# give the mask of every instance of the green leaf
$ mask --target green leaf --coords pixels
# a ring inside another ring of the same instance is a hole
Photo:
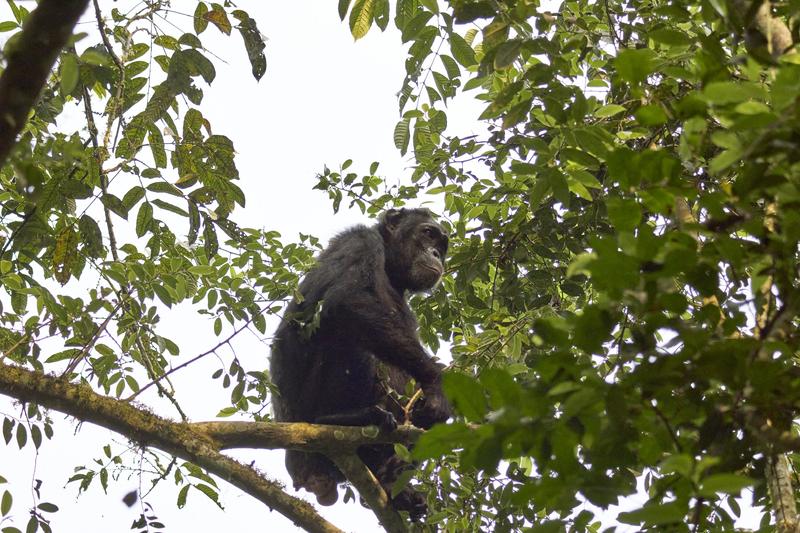
[[[194,49],[180,51],[180,55],[176,53],[173,57],[173,61],[180,58],[188,69],[191,76],[196,76],[198,73],[208,84],[212,83],[216,76],[216,71],[212,62],[199,51]]]
[[[420,438],[412,450],[412,454],[415,459],[420,460],[435,458],[439,458],[456,449],[461,448],[470,443],[475,441],[476,436],[473,430],[469,428],[466,424],[460,422],[456,422],[451,424],[439,424],[426,431]]]
[[[251,65],[251,71],[253,76],[256,80],[260,80],[266,71],[267,67],[266,57],[264,51],[266,45],[263,37],[257,26],[256,21],[249,16],[246,12],[239,10],[235,10],[232,14],[240,22],[238,29],[244,42],[246,51]]]
[[[0,22],[0,32],[6,32],[15,30],[19,28],[20,27],[18,23],[11,21],[2,21],[4,22]]]
[[[372,23],[373,17],[374,0],[357,0],[351,11],[349,20],[349,24],[352,36],[357,40],[363,37],[367,34]]]
[[[725,105],[745,101],[750,99],[759,100],[764,100],[766,95],[763,88],[755,84],[746,82],[712,82],[707,85],[703,91],[703,95],[708,102],[717,105]]]
[[[716,175],[733,165],[741,160],[742,151],[736,147],[731,149],[725,150],[714,157],[709,163],[709,170],[712,175]]]
[[[31,426],[31,438],[35,448],[38,450],[40,448],[42,441],[42,434],[39,426],[35,424]]]
[[[88,48],[81,54],[80,58],[81,62],[91,65],[100,66],[108,66],[112,64],[112,61],[109,55],[103,50],[96,48]]]
[[[494,68],[497,70],[502,70],[511,66],[518,56],[523,43],[522,39],[512,39],[501,44],[497,49],[494,60]]]
[[[167,157],[164,145],[163,137],[157,127],[152,123],[148,128],[148,143],[149,141],[151,151],[156,167],[161,168],[166,168],[167,164]]]
[[[150,201],[156,206],[162,209],[170,212],[184,217],[188,217],[189,215],[186,211],[179,207],[175,205],[169,203],[160,199],[154,199]]]
[[[157,283],[153,283],[152,286],[153,291],[158,298],[162,303],[168,307],[172,307],[173,303],[175,303],[170,293],[164,286]]]
[[[5,417],[3,423],[2,432],[6,444],[9,444],[11,440],[13,435],[12,431],[15,423],[12,419]]]
[[[712,498],[718,493],[738,494],[744,489],[755,485],[755,480],[749,477],[741,475],[729,473],[722,473],[709,476],[703,480],[698,494],[701,496]]]
[[[16,429],[16,441],[20,450],[24,447],[27,442],[27,431],[26,427],[22,424],[17,424]]]
[[[141,206],[138,213],[136,221],[136,233],[138,237],[142,237],[148,230],[153,219],[153,210],[152,205],[148,202],[144,202]]]
[[[677,503],[649,505],[635,511],[619,513],[618,517],[619,521],[626,524],[637,525],[644,524],[649,526],[653,526],[672,523],[682,523],[686,512],[686,507]]]
[[[573,338],[574,344],[589,354],[602,353],[603,343],[609,340],[611,336],[611,329],[615,323],[611,315],[605,310],[595,305],[585,307],[574,322]]]
[[[401,154],[405,156],[408,146],[410,137],[409,133],[410,123],[410,118],[402,118],[396,125],[394,131],[394,143],[396,148],[400,150]]]
[[[204,248],[206,253],[206,257],[210,260],[215,256],[218,250],[218,242],[216,233],[213,222],[210,218],[204,215],[204,227],[203,231],[204,243]]]
[[[454,372],[446,372],[443,377],[442,382],[442,388],[448,398],[450,399],[457,411],[464,415],[466,419],[473,421],[482,421],[486,413],[486,402],[482,387],[478,383],[475,379],[465,374]]]
[[[646,80],[647,76],[656,70],[655,54],[651,49],[644,49],[630,49],[622,50],[614,60],[614,65],[619,75],[626,81],[633,84],[637,84]]]
[[[145,197],[145,191],[143,187],[137,185],[133,187],[126,193],[121,201],[122,206],[124,206],[126,213],[132,208],[141,200]]]
[[[62,95],[69,95],[76,87],[79,80],[79,69],[77,57],[71,53],[66,53],[61,57],[60,74],[60,88]]]
[[[0,515],[7,516],[9,513],[13,503],[13,498],[11,493],[7,490],[5,490],[2,497],[0,501]]]
[[[648,33],[648,37],[659,43],[666,44],[672,46],[689,46],[693,41],[687,34],[679,30],[667,28],[661,28],[659,29],[653,30]]]
[[[605,202],[609,217],[611,222],[618,231],[631,231],[637,227],[641,219],[641,208],[635,201],[627,199],[612,197],[606,197]]]
[[[170,183],[163,181],[158,181],[148,185],[146,188],[149,191],[168,194],[179,197],[183,197],[184,196],[180,189],[179,189]]]
[[[483,41],[483,46],[484,50],[493,50],[507,40],[509,35],[510,30],[508,21],[500,17],[496,17],[491,23],[484,27],[482,31]]]
[[[595,117],[600,118],[605,118],[613,116],[622,112],[626,110],[624,106],[616,104],[609,104],[601,107],[594,112]]]
[[[86,199],[91,197],[95,194],[93,188],[81,181],[73,179],[64,179],[59,185],[59,191],[65,198],[74,199]]]
[[[206,13],[208,12],[208,8],[204,2],[198,2],[198,3],[193,16],[193,20],[194,30],[197,35],[201,34],[207,27],[208,21],[205,17]]]
[[[52,513],[56,512],[59,510],[58,506],[52,503],[45,502],[38,504],[37,508],[45,512]]]
[[[487,18],[495,16],[497,12],[494,4],[487,0],[482,0],[478,1],[460,1],[452,2],[453,6],[453,11],[456,22],[464,24],[472,22],[479,18]]]
[[[187,200],[190,223],[189,231],[187,237],[188,244],[192,246],[198,237],[201,219],[199,210],[196,203],[192,199]]]
[[[449,41],[452,54],[456,61],[466,68],[477,64],[474,50],[461,35],[454,32],[449,35]]]
[[[87,215],[83,215],[79,220],[78,227],[81,239],[84,245],[84,250],[87,255],[94,258],[100,258],[104,251],[102,239],[102,233],[98,224],[93,218]]]
[[[424,29],[425,29],[428,22],[433,16],[433,14],[424,10],[419,10],[416,14],[404,27],[401,36],[402,43],[408,42],[415,39],[420,36]]]
[[[351,0],[338,0],[338,13],[341,21],[344,21],[351,2]]]
[[[67,227],[60,233],[56,239],[55,246],[53,250],[52,261],[53,276],[59,283],[63,285],[67,283],[79,259],[77,243],[78,245],[79,235],[72,227]]]
[[[655,105],[648,105],[640,107],[635,113],[636,121],[646,127],[652,127],[661,125],[667,122],[668,118],[667,115],[661,106],[653,104]]]
[[[217,271],[215,268],[209,265],[196,265],[189,268],[189,272],[193,274],[198,276],[211,275],[215,275]]]
[[[170,50],[176,51],[180,49],[179,43],[177,39],[169,35],[158,35],[153,39],[154,44]]]
[[[388,26],[390,15],[390,0],[376,0],[373,17],[377,26],[381,31],[385,31]]]
[[[177,508],[182,509],[186,504],[188,493],[191,486],[187,484],[182,487],[179,492],[177,499]]]

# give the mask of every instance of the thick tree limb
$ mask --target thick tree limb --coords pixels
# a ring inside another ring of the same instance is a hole
[[[374,475],[355,454],[331,454],[330,458],[345,476],[358,490],[360,495],[373,511],[381,524],[388,533],[404,533],[408,530],[405,523],[399,515],[390,505],[388,496]]]
[[[359,446],[367,444],[394,443],[412,444],[423,434],[423,430],[410,426],[402,426],[389,433],[373,433],[373,428],[336,426],[296,423],[238,422],[240,421],[189,423],[190,427],[207,435],[216,441],[220,449],[248,448],[269,449],[293,449],[326,453],[339,453],[352,452]]]
[[[800,531],[800,520],[796,506],[795,493],[792,483],[793,472],[787,456],[774,453],[769,453],[765,473],[777,528],[781,532],[792,533]],[[771,15],[771,1],[763,0],[750,23],[751,28],[761,34],[767,44],[768,50],[772,57],[777,58],[791,49],[794,44],[791,32],[783,20]],[[762,308],[757,311],[757,332],[763,343],[763,333],[769,334],[768,324],[772,328],[769,318],[772,310],[770,305],[773,280],[770,277],[760,290],[765,301]],[[765,216],[765,226],[769,232],[774,232],[774,221],[771,217],[775,212],[776,207],[774,203],[766,205]]]
[[[790,29],[785,22],[781,19],[777,17],[773,17],[771,13],[771,7],[772,3],[768,0],[761,1],[752,17],[747,22],[749,31],[754,31],[760,34],[766,44],[769,53],[776,58],[787,52],[794,45]],[[746,0],[735,0],[734,5],[744,13],[748,13],[755,6],[753,2]],[[748,44],[748,48],[752,48],[751,44]]]
[[[374,428],[333,426],[299,423],[207,422],[196,423],[189,425],[214,439],[222,449],[243,448],[276,449],[296,449],[304,451],[325,452],[353,485],[384,527],[390,533],[403,533],[407,531],[406,523],[390,505],[388,496],[375,476],[354,453],[357,447],[365,444],[396,443],[413,444],[424,431],[412,426],[402,426],[390,433],[374,432]]]
[[[44,86],[61,49],[65,46],[75,25],[88,5],[88,0],[41,0],[35,10],[30,14],[25,22],[21,36],[9,54],[7,66],[0,79],[0,167],[4,166],[5,161],[26,121],[29,113]]]
[[[206,434],[195,429],[191,425],[173,422],[119,400],[97,394],[88,385],[76,385],[64,380],[14,366],[0,365],[0,393],[22,401],[31,401],[70,415],[80,420],[94,423],[121,434],[144,445],[158,448],[177,457],[194,463],[225,480],[279,512],[307,531],[326,533],[340,532],[340,530],[322,518],[310,504],[285,493],[277,482],[269,480],[256,470],[218,452],[219,444]]]

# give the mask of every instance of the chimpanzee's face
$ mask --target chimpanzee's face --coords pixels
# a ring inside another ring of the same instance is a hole
[[[414,231],[414,240],[416,251],[411,267],[410,280],[414,284],[408,289],[413,291],[422,290],[428,290],[434,287],[439,281],[444,272],[444,263],[448,247],[449,239],[440,225],[432,220],[415,225]]]
[[[395,225],[391,227],[391,236],[387,246],[387,259],[390,263],[387,268],[392,275],[393,281],[400,289],[415,292],[428,290],[436,286],[444,272],[444,266],[449,240],[447,235],[441,226],[429,216],[413,212],[399,212],[402,214],[392,221]]]

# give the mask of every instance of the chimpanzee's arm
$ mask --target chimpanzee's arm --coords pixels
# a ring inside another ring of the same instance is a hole
[[[376,405],[367,407],[354,409],[316,417],[313,422],[319,424],[341,425],[348,426],[356,426],[375,425],[384,431],[391,431],[397,428],[397,422],[394,416],[388,411]]]
[[[339,334],[369,351],[382,360],[403,370],[414,378],[422,387],[425,397],[415,408],[412,418],[413,423],[420,427],[427,428],[438,422],[445,421],[451,414],[450,407],[441,390],[441,373],[442,365],[429,356],[419,342],[415,328],[415,321],[409,316],[410,310],[404,309],[395,302],[383,300],[376,292],[353,289],[346,303],[340,302],[332,309],[328,309],[332,316],[337,316],[337,323],[343,326]]]
[[[422,384],[432,383],[440,380],[441,368],[420,344],[415,328],[415,321],[407,315],[411,312],[371,291],[353,289],[350,294],[347,302],[340,302],[331,313],[337,317],[337,323],[347,326],[340,332],[379,358],[405,371]]]

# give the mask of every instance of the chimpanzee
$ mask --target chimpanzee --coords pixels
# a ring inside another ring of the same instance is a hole
[[[390,390],[403,392],[410,377],[420,384],[424,395],[411,411],[411,423],[426,429],[450,416],[450,407],[441,390],[441,365],[428,355],[418,339],[416,319],[406,300],[407,293],[432,289],[442,276],[449,237],[426,209],[389,209],[375,226],[356,226],[335,237],[320,255],[317,263],[298,286],[303,298],[290,303],[272,344],[271,375],[279,393],[273,396],[274,417],[279,421],[343,425],[376,425],[385,430],[393,430],[405,412],[390,394]],[[338,499],[337,484],[346,479],[324,455],[287,450],[286,465],[296,490],[303,488],[315,494],[320,505],[333,505]],[[395,454],[391,445],[362,446],[357,453],[388,491],[405,465]],[[407,510],[415,519],[428,511],[424,498],[413,489],[407,489],[391,500],[397,510]]]

